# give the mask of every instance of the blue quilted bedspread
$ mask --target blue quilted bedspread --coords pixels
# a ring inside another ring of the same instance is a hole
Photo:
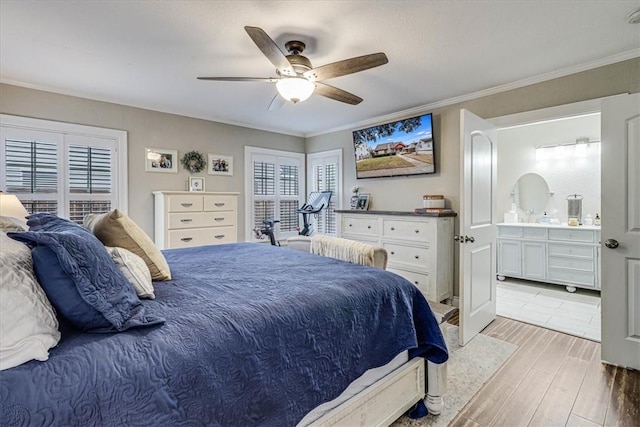
[[[233,426],[268,425],[278,426],[295,425],[311,409],[338,396],[348,384],[370,368],[381,366],[405,349],[439,364],[447,359],[447,350],[435,319],[423,296],[413,285],[395,274],[289,249],[259,244],[244,243],[164,251],[175,280],[155,283],[156,300],[142,300],[147,312],[167,319],[165,325],[111,334],[82,333],[63,325],[63,338],[45,363],[35,361],[0,372],[0,425],[72,425],[147,426],[210,425]]]

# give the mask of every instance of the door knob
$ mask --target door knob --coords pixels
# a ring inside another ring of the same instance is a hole
[[[613,239],[607,239],[605,242],[605,246],[609,248],[614,249],[618,247],[619,246],[619,242],[617,240]]]
[[[474,237],[470,237],[465,235],[464,237],[465,241],[465,242],[469,242],[473,243],[475,242],[475,238]]]

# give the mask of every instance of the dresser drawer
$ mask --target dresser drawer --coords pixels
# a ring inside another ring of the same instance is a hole
[[[549,240],[561,240],[577,242],[581,242],[590,243],[594,242],[594,232],[587,230],[579,230],[557,229],[549,229]]]
[[[354,234],[374,237],[378,237],[380,233],[379,226],[379,222],[377,218],[365,218],[361,217],[343,217],[342,224],[342,231],[346,234]]]
[[[433,228],[435,224],[428,220],[419,222],[415,221],[404,221],[392,219],[383,219],[383,237],[402,239],[405,240],[428,241],[432,240],[434,236]]]
[[[169,212],[199,212],[203,210],[203,195],[176,195],[168,197],[169,201],[168,205],[169,209],[168,208]]]
[[[595,287],[595,275],[591,272],[586,272],[577,270],[563,269],[549,268],[548,276],[550,280],[555,280],[572,284],[585,285],[583,286]]]
[[[536,239],[545,240],[547,237],[547,229],[545,228],[527,227],[523,227],[522,230],[522,237],[526,239]]]
[[[429,267],[429,262],[430,248],[408,246],[384,242],[383,247],[388,251],[388,263],[403,264],[424,269]]]
[[[588,246],[574,245],[555,243],[548,243],[548,252],[549,256],[567,256],[585,258],[594,259],[594,255],[595,249],[593,246]]]
[[[227,227],[201,228],[197,228],[181,230],[170,230],[168,233],[168,248],[177,248],[228,243],[236,242],[236,226],[229,226]]]
[[[549,256],[548,259],[548,266],[551,268],[560,268],[577,270],[586,271],[593,273],[595,270],[595,261],[592,259],[581,258],[561,257],[557,257]]]
[[[169,230],[178,229],[195,228],[217,226],[226,226],[235,225],[236,217],[235,212],[230,211],[228,212],[215,212],[169,213]]]
[[[236,210],[237,199],[236,196],[216,195],[210,196],[204,196],[204,211],[225,211]]]
[[[522,228],[520,227],[498,227],[498,235],[501,237],[511,237],[518,238],[522,237]]]
[[[409,271],[398,269],[391,268],[387,268],[387,271],[390,271],[406,279],[416,286],[425,296],[429,295],[430,287],[430,277],[428,273],[417,273]]]

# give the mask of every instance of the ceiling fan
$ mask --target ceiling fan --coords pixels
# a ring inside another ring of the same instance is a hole
[[[354,73],[389,63],[385,53],[376,53],[352,58],[313,68],[309,59],[301,54],[306,47],[303,42],[295,40],[289,41],[284,45],[290,55],[285,55],[273,40],[259,27],[244,26],[245,30],[254,42],[262,52],[276,68],[277,77],[198,77],[199,80],[224,81],[240,81],[276,83],[278,92],[269,105],[269,110],[279,109],[287,100],[295,103],[303,101],[310,97],[313,93],[348,104],[356,105],[362,102],[362,98],[346,91],[324,83],[324,80]]]

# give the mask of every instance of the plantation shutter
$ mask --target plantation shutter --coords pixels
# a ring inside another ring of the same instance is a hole
[[[341,150],[333,150],[329,152],[316,153],[309,155],[309,168],[311,173],[310,180],[311,191],[332,191],[332,196],[329,205],[322,210],[314,219],[315,223],[315,229],[318,233],[330,235],[337,235],[337,216],[336,211],[340,198],[340,186],[339,181],[341,161]]]
[[[116,141],[112,139],[81,135],[66,134],[61,132],[48,132],[31,129],[20,129],[3,126],[0,150],[0,164],[4,165],[3,172],[0,176],[0,185],[8,193],[15,194],[21,201],[29,213],[42,212],[49,212],[81,223],[86,214],[107,212],[117,205],[116,176]]]
[[[304,184],[301,179],[304,175],[302,155],[285,152],[247,147],[247,156],[250,161],[249,167],[251,172],[250,181],[252,185],[249,211],[252,217],[248,221],[252,229],[260,229],[264,227],[263,220],[277,220],[281,221],[276,225],[276,234],[280,240],[297,234],[300,221],[300,216],[296,211],[304,202],[302,194]]]

